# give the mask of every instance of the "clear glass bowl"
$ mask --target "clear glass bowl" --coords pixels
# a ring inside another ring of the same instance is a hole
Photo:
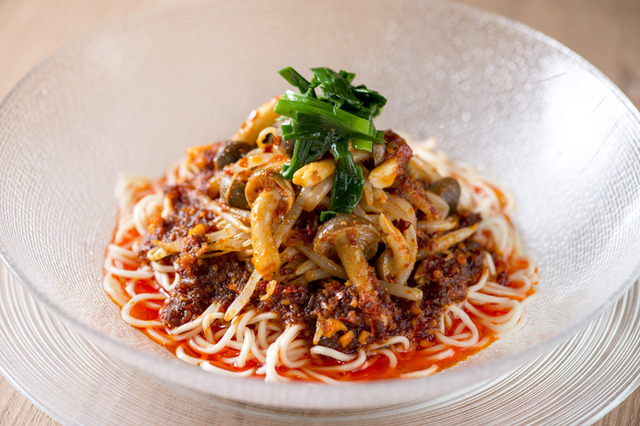
[[[639,274],[640,230],[640,115],[619,90],[589,64],[556,42],[518,24],[447,2],[308,2],[242,2],[179,2],[111,25],[63,49],[23,79],[0,106],[0,254],[30,292],[54,314],[108,352],[155,377],[215,396],[275,407],[342,409],[373,407],[433,399],[503,373],[548,351],[580,330],[620,296]],[[118,172],[157,176],[183,155],[184,148],[230,137],[252,108],[288,88],[275,71],[289,64],[299,69],[324,65],[356,72],[359,80],[387,96],[390,102],[377,124],[411,134],[418,140],[434,135],[450,157],[473,165],[514,193],[519,207],[514,219],[527,250],[539,265],[542,299],[528,308],[528,325],[455,368],[424,379],[387,381],[338,387],[308,384],[269,384],[258,380],[221,377],[182,363],[121,321],[118,309],[101,290],[103,253],[112,235],[117,205],[112,193]]]

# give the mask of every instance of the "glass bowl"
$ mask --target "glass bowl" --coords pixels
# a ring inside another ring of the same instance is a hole
[[[434,1],[268,2],[254,0],[243,2],[208,1],[178,2],[114,23],[66,47],[25,77],[0,105],[0,254],[22,283],[50,311],[107,352],[161,380],[217,397],[274,407],[313,409],[357,409],[436,399],[505,372],[553,349],[585,326],[624,292],[638,276],[640,263],[640,114],[618,89],[593,67],[558,43],[519,24],[455,4]],[[439,140],[439,148],[458,161],[469,163],[513,192],[519,207],[513,218],[527,250],[539,265],[541,299],[529,306],[527,326],[453,368],[423,379],[382,381],[339,386],[298,383],[274,384],[252,379],[222,377],[180,362],[121,320],[118,307],[102,291],[102,258],[113,231],[117,206],[113,193],[118,172],[158,177],[182,155],[186,147],[229,138],[252,109],[288,88],[276,71],[289,64],[300,70],[319,65],[356,72],[358,80],[388,96],[389,102],[376,126],[403,131],[418,140],[433,136]]]

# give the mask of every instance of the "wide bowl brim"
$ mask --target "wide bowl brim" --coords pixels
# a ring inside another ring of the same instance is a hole
[[[24,285],[53,313],[105,350],[156,377],[215,396],[270,406],[321,409],[374,407],[437,398],[516,367],[549,350],[581,329],[622,294],[638,276],[640,240],[639,152],[640,122],[638,111],[600,72],[560,44],[522,25],[451,3],[434,1],[371,2],[267,2],[255,0],[243,2],[199,1],[175,3],[114,23],[62,49],[24,78],[0,106],[0,225],[0,255]],[[300,70],[322,65],[356,72],[357,81],[383,93],[390,101],[376,125],[409,133],[417,140],[436,136],[440,148],[457,161],[470,164],[514,193],[519,208],[513,218],[525,248],[539,266],[541,299],[527,309],[528,323],[517,333],[499,340],[490,348],[451,369],[423,379],[381,381],[338,386],[298,383],[276,384],[214,375],[180,362],[121,320],[119,310],[102,289],[103,255],[113,233],[117,204],[112,192],[119,172],[158,177],[183,154],[184,148],[230,137],[251,109],[288,88],[276,71],[289,64]]]

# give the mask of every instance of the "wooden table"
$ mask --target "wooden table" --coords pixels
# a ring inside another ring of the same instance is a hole
[[[557,39],[581,55],[601,70],[623,90],[636,106],[640,108],[640,0],[457,0],[464,3],[496,13],[524,23]],[[24,74],[54,51],[69,41],[107,22],[152,6],[174,0],[0,0],[0,99],[2,99]],[[30,403],[5,380],[0,376],[0,424],[56,425],[56,423]],[[640,388],[596,425],[640,425]]]

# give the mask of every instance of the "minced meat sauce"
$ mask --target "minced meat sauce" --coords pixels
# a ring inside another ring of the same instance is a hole
[[[285,283],[294,271],[284,266],[280,271],[281,281],[269,290],[267,281],[260,281],[245,309],[256,308],[261,312],[276,312],[283,325],[304,324],[303,336],[310,346],[319,344],[351,354],[360,347],[373,343],[380,343],[395,335],[404,335],[413,341],[432,340],[440,325],[440,317],[446,306],[466,300],[467,288],[477,282],[482,274],[484,255],[479,244],[468,240],[455,245],[445,253],[430,254],[417,262],[406,285],[419,288],[423,293],[422,300],[413,301],[389,295],[381,290],[379,295],[374,295],[375,306],[363,304],[354,287],[337,279],[323,279],[299,286]],[[146,254],[152,247],[181,241],[182,246],[180,251],[162,259],[162,263],[175,264],[180,281],[165,301],[160,318],[168,327],[176,327],[195,319],[214,302],[227,306],[238,296],[254,269],[249,259],[242,259],[233,253],[222,254],[206,252],[207,239],[206,234],[215,231],[214,213],[203,204],[202,196],[208,189],[202,176],[212,176],[214,154],[222,144],[214,144],[207,150],[201,151],[193,161],[201,160],[201,172],[192,182],[165,186],[164,192],[170,203],[172,210],[156,217],[138,249],[141,262],[148,262]],[[301,215],[285,245],[310,244],[318,227],[318,213],[305,213]],[[408,200],[413,204],[417,198],[425,198],[425,184],[405,173],[398,178],[395,185],[387,190]],[[385,152],[385,158],[396,155],[406,164],[412,153],[402,138],[392,132],[386,132],[385,137],[395,152]],[[454,216],[461,226],[470,226],[481,220],[480,215],[466,211],[455,211]],[[432,235],[418,231],[418,249],[429,247]],[[392,317],[385,323],[380,321],[377,314],[381,310]],[[407,223],[394,223],[401,231]],[[374,267],[377,259],[375,255],[369,262]]]

